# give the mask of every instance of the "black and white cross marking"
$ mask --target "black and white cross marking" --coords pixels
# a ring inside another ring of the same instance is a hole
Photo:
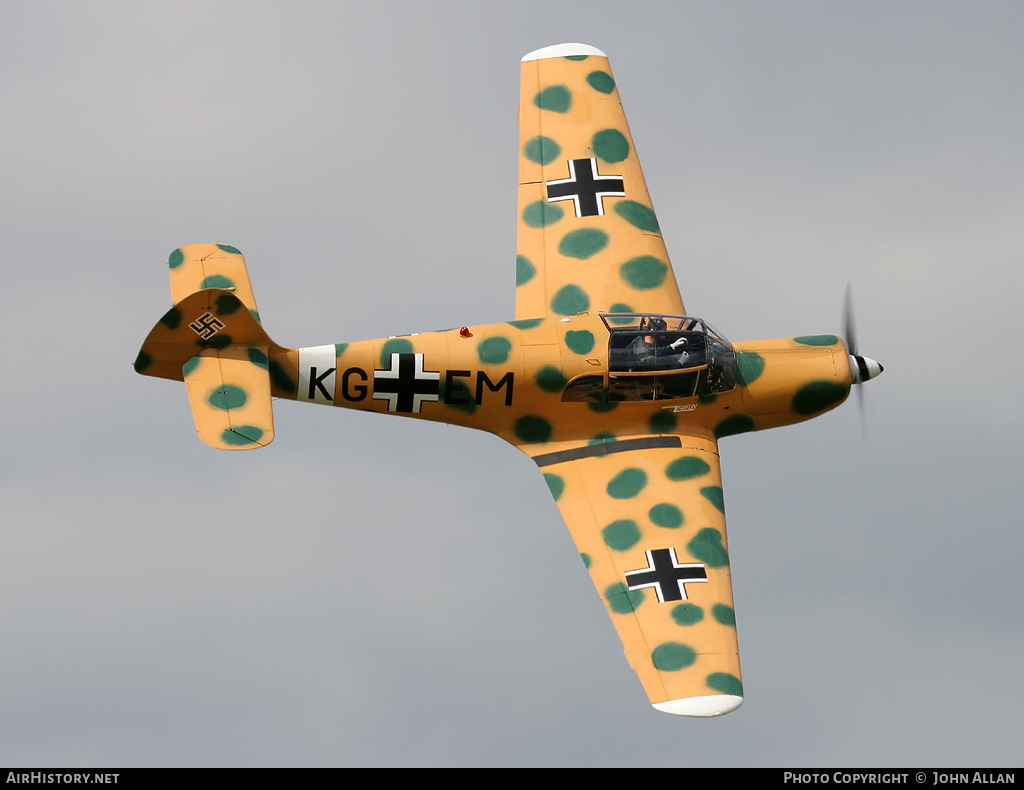
[[[654,586],[660,603],[687,600],[685,583],[708,582],[705,566],[701,563],[693,563],[679,564],[674,548],[647,550],[646,553],[649,567],[625,572],[628,590],[634,590]]]
[[[604,216],[603,197],[625,197],[624,182],[621,176],[599,174],[596,158],[568,160],[569,178],[546,182],[548,203],[566,200],[573,200],[577,217],[600,215]]]
[[[407,412],[420,413],[423,401],[439,401],[440,381],[440,373],[423,370],[424,355],[420,353],[391,353],[391,368],[387,370],[374,370],[374,389],[373,398],[388,401],[388,411],[393,412]]]
[[[188,325],[202,340],[207,340],[225,327],[225,324],[208,311]]]

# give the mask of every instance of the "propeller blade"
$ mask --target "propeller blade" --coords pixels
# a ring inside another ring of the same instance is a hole
[[[845,293],[843,311],[843,325],[844,339],[847,345],[848,353],[854,356],[858,355],[855,323],[853,314],[851,285],[848,283]]]
[[[879,375],[883,370],[883,366],[873,359],[859,355],[852,299],[851,283],[848,283],[845,292],[842,318],[844,338],[848,351],[852,385],[857,391],[857,401],[862,433],[865,429],[865,407],[864,396],[861,385],[865,382]]]

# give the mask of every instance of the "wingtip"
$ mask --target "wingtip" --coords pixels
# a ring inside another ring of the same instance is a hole
[[[607,57],[605,53],[594,47],[579,43],[564,43],[542,48],[529,53],[522,58],[522,62],[560,57],[573,57],[590,56]]]
[[[721,716],[736,710],[743,703],[743,697],[734,695],[722,694],[696,697],[684,698],[653,704],[654,708],[662,712],[678,715],[707,718]]]

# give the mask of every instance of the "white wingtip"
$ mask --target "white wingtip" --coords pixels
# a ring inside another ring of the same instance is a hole
[[[607,57],[605,53],[595,47],[578,43],[564,43],[539,49],[529,53],[522,58],[522,62],[558,57],[589,56]]]
[[[714,717],[724,715],[737,709],[743,703],[743,697],[732,695],[711,695],[696,697],[684,698],[653,704],[654,709],[667,713],[695,717]]]

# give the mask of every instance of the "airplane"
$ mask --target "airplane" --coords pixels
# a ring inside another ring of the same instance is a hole
[[[723,437],[805,421],[839,406],[856,386],[882,373],[882,365],[857,353],[849,328],[848,345],[832,333],[735,343],[684,307],[605,53],[589,45],[561,44],[530,52],[521,61],[517,258],[514,319],[493,324],[294,349],[274,344],[262,326],[243,254],[229,245],[197,244],[176,249],[168,258],[173,307],[154,325],[134,364],[138,373],[185,382],[199,438],[217,449],[240,450],[267,446],[274,438],[272,397],[455,424],[496,434],[528,455],[539,468],[654,709],[673,714],[706,718],[732,712],[743,702],[718,444]]]

